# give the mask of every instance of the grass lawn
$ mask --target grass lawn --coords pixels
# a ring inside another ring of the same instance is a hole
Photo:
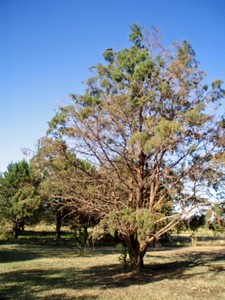
[[[225,246],[186,247],[150,249],[145,258],[146,267],[141,276],[132,277],[130,273],[124,270],[118,260],[119,255],[115,247],[98,247],[94,250],[90,248],[83,258],[76,255],[74,248],[65,245],[57,246],[52,245],[16,244],[0,243],[0,299],[5,300],[52,299],[56,300],[75,299],[136,299],[164,299],[168,300],[177,299],[225,299]]]

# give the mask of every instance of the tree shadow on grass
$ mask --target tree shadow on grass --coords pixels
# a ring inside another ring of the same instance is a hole
[[[200,252],[196,253],[192,253],[178,254],[180,261],[173,257],[172,261],[146,265],[144,270],[141,275],[132,275],[129,270],[125,271],[117,264],[112,264],[76,269],[75,267],[56,269],[57,268],[47,269],[26,269],[9,272],[2,274],[1,282],[3,287],[0,293],[0,300],[7,300],[21,299],[25,300],[38,299],[47,300],[54,299],[58,300],[75,299],[95,299],[99,298],[95,295],[85,295],[74,297],[74,293],[83,291],[86,294],[86,290],[99,292],[105,289],[127,287],[133,285],[143,285],[160,281],[167,279],[176,280],[193,278],[193,276],[201,275],[205,272],[199,270],[193,274],[184,272],[191,268],[202,266],[207,266],[212,274],[217,274],[225,271],[225,264],[217,264],[218,261],[224,260],[224,255],[213,252]],[[48,295],[42,297],[43,293]],[[60,291],[60,295],[56,294]],[[70,296],[72,292],[73,296]]]
[[[76,255],[75,249],[73,248],[64,247],[58,246],[48,246],[48,247],[41,245],[32,245],[26,244],[22,245],[18,244],[12,244],[14,245],[4,246],[0,247],[0,264],[2,263],[15,262],[20,262],[32,260],[40,258],[62,257],[67,257],[67,256],[71,257]]]
[[[17,262],[22,261],[26,261],[36,259],[40,257],[42,257],[37,253],[27,251],[23,252],[16,250],[6,249],[8,250],[0,250],[0,263]]]
[[[13,262],[26,261],[32,260],[40,258],[63,257],[69,257],[77,255],[77,251],[76,246],[70,243],[68,244],[63,240],[59,241],[53,241],[47,244],[36,244],[24,242],[19,241],[11,243],[7,242],[2,242],[1,240],[0,247],[0,264],[3,263]],[[114,246],[113,248],[112,246],[108,247],[97,246],[95,247],[87,247],[84,252],[83,256],[98,256],[96,257],[119,253],[118,249]]]

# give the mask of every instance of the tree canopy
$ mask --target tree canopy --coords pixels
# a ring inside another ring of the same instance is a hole
[[[71,104],[60,108],[49,124],[49,132],[56,140],[64,139],[77,156],[89,162],[95,168],[95,172],[86,169],[81,165],[75,166],[82,175],[82,181],[74,176],[70,179],[73,185],[80,186],[79,192],[70,189],[64,190],[66,198],[70,198],[73,205],[86,213],[95,214],[102,220],[102,227],[112,233],[117,232],[126,243],[133,269],[139,272],[143,262],[143,258],[150,243],[172,228],[183,218],[192,213],[198,208],[208,206],[207,194],[224,170],[224,127],[221,122],[222,118],[216,111],[225,94],[221,80],[216,80],[210,85],[204,84],[205,73],[200,70],[194,51],[189,42],[173,43],[168,49],[162,46],[159,33],[154,29],[150,33],[137,25],[132,25],[130,35],[131,47],[117,51],[108,48],[103,54],[106,64],[100,63],[92,69],[94,75],[86,81],[86,92],[82,95],[71,95]]]
[[[12,226],[15,238],[18,238],[18,235],[25,222],[34,223],[35,221],[35,212],[37,212],[40,206],[40,199],[37,194],[36,189],[39,183],[39,182],[32,172],[30,168],[28,163],[24,160],[14,163],[9,164],[7,170],[0,178],[0,210],[1,222],[7,222],[12,224]]]

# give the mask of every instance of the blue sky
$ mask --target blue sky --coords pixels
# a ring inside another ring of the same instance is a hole
[[[23,158],[22,148],[28,148],[34,150],[38,139],[45,135],[47,128],[47,122],[52,118],[57,107],[67,102],[69,93],[82,93],[84,88],[82,82],[90,76],[88,68],[102,61],[102,54],[106,48],[112,47],[117,50],[128,46],[129,25],[136,23],[147,28],[153,25],[161,30],[164,44],[168,45],[173,41],[180,41],[184,39],[190,41],[197,55],[201,68],[207,72],[209,81],[218,78],[225,80],[225,0],[219,0],[92,0],[0,0],[0,143],[0,171],[5,171],[8,164],[12,161],[17,161]]]

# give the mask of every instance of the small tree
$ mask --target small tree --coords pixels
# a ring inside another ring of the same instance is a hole
[[[216,157],[224,158],[224,129],[218,119],[208,112],[216,107],[218,100],[225,95],[221,87],[222,81],[216,79],[211,86],[204,85],[204,72],[199,70],[194,51],[189,42],[185,41],[179,44],[174,44],[168,49],[162,47],[157,29],[150,33],[136,25],[131,25],[130,40],[134,45],[117,52],[112,49],[106,50],[103,55],[107,64],[99,64],[93,68],[94,76],[87,80],[85,95],[71,95],[72,101],[70,105],[61,107],[49,124],[49,131],[57,140],[66,139],[69,146],[77,156],[90,162],[96,170],[87,170],[81,163],[73,166],[81,176],[68,181],[68,176],[59,178],[65,187],[63,197],[69,199],[71,206],[86,214],[95,215],[102,220],[101,227],[113,234],[117,232],[126,243],[133,271],[139,273],[143,264],[143,258],[150,243],[167,232],[198,207],[208,205],[206,196],[211,177],[217,178],[218,174],[214,162]]]
[[[39,209],[40,205],[40,199],[37,195],[36,191],[38,184],[38,180],[33,175],[28,163],[24,160],[16,163],[12,163],[8,165],[7,171],[1,176],[0,181],[0,215],[3,221],[7,223],[11,223],[15,238],[18,238],[19,233],[24,226],[24,222],[31,222],[32,217],[34,219]],[[33,219],[32,222],[36,222]]]

